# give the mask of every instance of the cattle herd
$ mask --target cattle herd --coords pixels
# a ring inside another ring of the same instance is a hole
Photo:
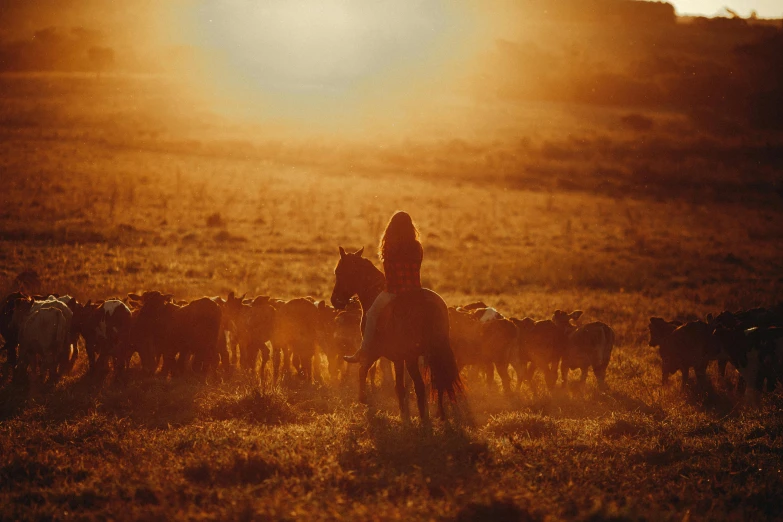
[[[308,381],[321,380],[318,353],[325,355],[331,379],[345,379],[347,368],[341,356],[353,353],[361,342],[362,309],[355,299],[343,310],[336,310],[324,302],[305,297],[284,301],[263,296],[250,299],[229,294],[226,298],[206,297],[187,302],[173,300],[173,295],[150,291],[118,299],[81,303],[69,296],[30,296],[18,291],[6,296],[0,311],[0,333],[5,341],[6,365],[15,380],[39,379],[54,382],[73,369],[82,339],[90,374],[104,374],[112,369],[120,380],[136,353],[143,371],[173,377],[192,371],[205,373],[238,369],[250,372],[260,371],[264,385],[267,365],[272,360],[272,384],[296,374]],[[492,384],[496,370],[506,393],[512,391],[509,367],[515,369],[517,388],[540,371],[548,388],[556,387],[559,378],[567,383],[570,370],[581,369],[580,384],[585,383],[590,367],[602,388],[615,340],[613,328],[599,321],[578,325],[582,312],[555,311],[550,320],[508,318],[480,301],[463,306],[449,308],[451,346],[459,369],[470,367]],[[703,321],[677,322],[654,317],[649,322],[650,346],[659,347],[663,382],[680,370],[684,389],[692,367],[699,385],[705,384],[707,365],[717,360],[720,376],[726,376],[729,362],[740,375],[738,384],[753,401],[763,389],[772,390],[783,377],[783,303],[773,307],[710,315]]]

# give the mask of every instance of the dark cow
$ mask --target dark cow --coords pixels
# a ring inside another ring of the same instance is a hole
[[[74,329],[84,337],[90,371],[108,369],[108,360],[113,360],[114,371],[120,373],[128,367],[130,360],[130,350],[128,343],[131,326],[131,312],[128,306],[120,300],[112,299],[105,301],[99,301],[94,304],[89,301],[83,306],[74,300],[69,303],[74,313]]]
[[[9,367],[15,368],[17,360],[18,334],[18,327],[13,321],[13,317],[15,306],[15,302],[20,299],[27,299],[28,296],[23,292],[15,292],[8,295],[4,300],[0,309],[0,334],[4,340],[4,344],[3,348],[6,350],[7,354],[6,362]]]
[[[225,369],[229,371],[238,364],[237,351],[237,336],[236,325],[227,311],[227,303],[234,299],[234,293],[230,292],[227,299],[217,296],[211,297],[211,300],[217,304],[221,311],[221,319],[220,332],[218,340],[218,350],[221,366]]]
[[[530,366],[527,372],[528,378],[532,378],[537,369],[543,373],[547,385],[550,389],[554,387],[558,379],[558,367],[567,347],[568,341],[566,332],[551,320],[535,321],[529,317],[521,320],[513,319],[519,333],[519,355],[521,363]]]
[[[316,354],[317,338],[318,310],[313,301],[303,298],[295,298],[277,307],[276,311],[272,336],[273,356],[273,383],[277,383],[280,364],[282,359],[284,375],[289,375],[292,364],[299,375],[311,383],[313,376],[313,362]],[[315,368],[318,379],[321,373]]]
[[[337,310],[323,302],[316,303],[319,309],[318,342],[327,358],[329,371],[331,379],[335,380],[339,377],[341,383],[347,382],[347,377],[352,365],[347,365],[342,356],[354,354],[360,346],[362,341],[362,308],[357,298],[352,298],[343,310]],[[391,363],[388,359],[380,358],[369,370],[369,381],[373,387],[376,381],[376,376],[381,375],[383,384],[393,386],[394,380]]]
[[[256,371],[258,356],[261,355],[261,381],[265,384],[265,367],[270,358],[270,350],[266,343],[271,341],[276,312],[268,296],[260,296],[249,302],[245,302],[241,299],[229,297],[226,310],[236,326],[236,341],[239,345],[238,365],[245,370],[252,373]]]
[[[681,389],[685,389],[688,379],[689,369],[694,368],[698,383],[702,386],[706,384],[706,371],[709,361],[717,358],[720,348],[712,335],[713,327],[702,321],[693,321],[679,326],[658,317],[652,317],[648,326],[650,333],[649,345],[653,347],[658,346],[662,362],[662,384],[667,382],[669,375],[675,374],[678,370],[682,373]]]
[[[519,347],[517,336],[517,328],[511,320],[506,318],[493,308],[476,306],[483,303],[474,304],[457,308],[449,308],[449,336],[457,366],[461,371],[466,365],[484,370],[488,386],[493,384],[496,369],[502,383],[504,392],[511,392],[511,378],[508,372],[509,363],[513,366],[517,373],[517,387],[524,376],[524,370],[518,362],[517,354]]]
[[[160,352],[163,357],[163,375],[181,373],[192,359],[192,367],[197,370],[206,371],[216,368],[219,359],[218,344],[222,315],[219,305],[208,298],[200,298],[180,307],[170,302],[173,295],[152,291],[141,295],[127,294],[130,299],[142,305],[133,322],[133,329],[136,342],[143,342],[152,345],[155,356]]]
[[[459,370],[470,364],[485,371],[488,386],[493,384],[495,369],[501,379],[504,392],[511,392],[510,376],[508,372],[509,364],[513,365],[518,375],[517,385],[524,377],[522,366],[517,363],[518,341],[517,329],[514,323],[492,308],[478,307],[478,303],[464,307],[449,309],[450,339]]]
[[[342,311],[336,309],[324,301],[318,301],[316,305],[318,312],[317,316],[316,333],[317,341],[322,353],[327,357],[328,369],[330,376],[333,380],[337,378],[338,371],[343,367],[342,360],[342,356],[352,353],[346,350],[344,345],[337,340],[337,318]],[[357,323],[355,332],[359,332],[359,327]],[[353,346],[354,352],[359,345]]]
[[[19,355],[15,371],[15,380],[26,377],[28,366],[33,365],[33,372],[38,374],[42,382],[48,373],[50,383],[56,383],[59,379],[58,367],[68,358],[68,343],[71,317],[66,317],[62,310],[59,306],[51,306],[49,301],[34,301],[30,298],[19,298],[14,302],[11,326],[18,334]]]
[[[766,382],[767,390],[771,391],[783,377],[783,343],[781,337],[783,318],[773,309],[756,308],[752,310],[733,313],[724,311],[715,318],[713,335],[721,350],[738,370],[741,376],[740,386],[745,385],[745,395],[747,400],[755,403]]]
[[[569,314],[561,310],[556,310],[551,320],[566,333],[568,340],[561,364],[562,381],[567,384],[569,371],[577,368],[581,370],[580,383],[585,384],[588,368],[592,368],[600,387],[604,385],[606,370],[610,360],[615,338],[614,330],[603,322],[592,322],[578,327],[574,322],[582,316],[582,311],[577,310]]]
[[[484,366],[486,362],[479,351],[479,347],[481,343],[479,320],[471,313],[461,308],[449,307],[448,311],[449,315],[450,337],[450,341],[458,368],[462,370],[466,365]]]

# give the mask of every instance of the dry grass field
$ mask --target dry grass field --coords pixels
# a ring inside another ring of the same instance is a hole
[[[585,310],[582,321],[603,320],[618,333],[604,392],[591,375],[584,390],[560,387],[549,393],[542,380],[506,395],[465,373],[466,394],[448,410],[450,420],[427,431],[417,421],[402,425],[392,391],[380,385],[372,394],[370,408],[357,404],[355,381],[306,384],[293,379],[263,392],[259,378],[238,373],[166,380],[132,371],[128,383],[89,380],[84,359],[56,387],[21,387],[4,378],[0,391],[0,519],[254,519],[603,520],[780,519],[783,515],[783,396],[779,390],[750,407],[735,394],[736,374],[725,381],[710,370],[712,388],[681,394],[675,378],[661,386],[658,352],[647,345],[649,316],[686,318],[783,300],[783,206],[773,190],[780,174],[779,141],[763,135],[695,137],[686,119],[656,112],[654,134],[643,136],[617,125],[626,111],[548,106],[545,119],[531,106],[477,106],[474,121],[498,121],[498,110],[513,124],[450,133],[434,128],[428,140],[389,136],[388,147],[370,148],[362,139],[286,138],[285,130],[226,123],[218,116],[163,96],[167,82],[156,77],[7,75],[0,78],[0,288],[5,296],[23,281],[40,291],[66,293],[85,301],[156,288],[185,299],[234,291],[251,295],[330,297],[338,246],[373,249],[389,215],[398,208],[411,212],[424,234],[423,282],[454,305],[482,299],[509,316],[547,318],[556,308]]]

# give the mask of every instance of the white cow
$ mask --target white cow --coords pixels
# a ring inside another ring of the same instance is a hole
[[[61,311],[66,322],[67,339],[66,344],[66,349],[60,354],[60,359],[58,362],[60,369],[66,373],[70,371],[78,353],[78,349],[77,344],[78,336],[73,327],[73,312],[68,305],[74,300],[69,296],[63,296],[57,297],[53,295],[49,295],[44,301],[34,301],[31,311],[40,310],[50,308],[56,308]]]
[[[68,321],[58,306],[36,307],[36,303],[27,301],[19,304],[14,313],[14,322],[19,326],[19,360],[17,366],[17,376],[26,375],[27,369],[32,363],[34,367],[34,371],[38,370],[42,381],[48,371],[51,382],[56,382],[59,378],[57,367],[66,351],[69,333]]]

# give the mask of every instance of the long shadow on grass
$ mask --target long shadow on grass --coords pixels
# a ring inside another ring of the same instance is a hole
[[[396,416],[370,410],[367,415],[367,421],[351,429],[338,459],[343,469],[352,472],[341,482],[341,488],[351,495],[376,495],[381,491],[386,491],[391,496],[411,493],[411,488],[426,487],[433,497],[443,496],[477,474],[477,464],[490,458],[487,443],[473,439],[463,428],[447,424],[438,424],[431,430],[416,424],[404,424]]]
[[[127,419],[134,424],[151,428],[162,428],[187,424],[196,419],[197,411],[194,398],[205,388],[204,379],[196,376],[186,376],[169,381],[160,377],[144,375],[140,372],[130,372],[123,381],[105,380],[86,374],[54,386],[10,384],[0,390],[0,419],[28,417],[51,423],[58,423],[78,418],[94,412],[108,414]]]
[[[697,409],[709,414],[720,417],[724,417],[735,411],[740,403],[736,397],[729,396],[726,392],[722,392],[715,388],[709,380],[704,386],[690,385],[686,387],[685,396],[685,401]]]

